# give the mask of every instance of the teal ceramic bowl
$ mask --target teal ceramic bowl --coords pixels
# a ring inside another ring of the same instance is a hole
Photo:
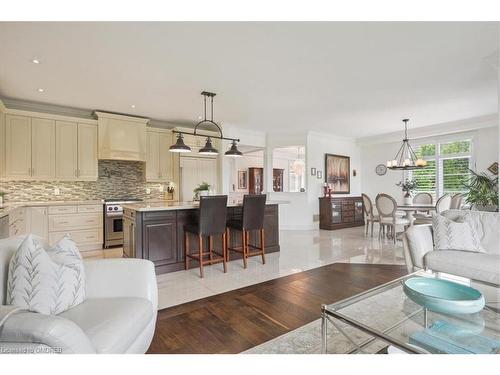
[[[413,277],[404,281],[403,288],[406,295],[413,301],[419,305],[435,312],[449,314],[472,314],[481,311],[485,304],[484,296],[477,290],[468,286],[445,280],[433,278],[419,277]]]

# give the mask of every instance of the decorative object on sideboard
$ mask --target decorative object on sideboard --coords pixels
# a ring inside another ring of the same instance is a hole
[[[332,189],[334,191],[333,194],[350,194],[350,157],[346,156],[331,154],[325,154],[325,181]]]
[[[322,175],[322,171],[317,171],[316,176],[318,177],[316,178],[321,180],[323,178]]]
[[[493,174],[496,175],[498,175],[499,170],[498,166],[498,162],[494,162],[494,163],[490,165],[487,169]]]
[[[248,171],[246,170],[241,170],[239,171],[238,172],[238,189],[244,190],[248,189]]]
[[[311,176],[315,176],[316,174],[316,168],[312,167],[311,170]]]
[[[470,204],[472,208],[481,211],[498,211],[499,207],[499,203],[498,184],[499,180],[498,176],[491,176],[484,172],[482,173],[478,173],[470,170],[471,174],[468,180],[464,185],[468,191],[465,193],[466,199],[466,203]]]
[[[405,182],[401,181],[395,185],[401,188],[404,194],[404,204],[407,205],[411,205],[413,202],[412,193],[416,190],[418,186],[418,182],[414,179],[407,179],[404,181]]]
[[[382,164],[380,164],[376,166],[375,171],[377,175],[382,176],[386,174],[387,173],[387,169],[386,165]]]
[[[408,135],[408,123],[409,119],[403,119],[405,129],[403,142],[396,155],[392,160],[386,161],[387,168],[394,170],[410,170],[422,168],[426,167],[427,163],[424,159],[418,158],[414,151],[409,142]]]
[[[200,94],[204,97],[204,118],[199,122],[196,125],[193,132],[189,132],[174,130],[172,132],[178,135],[176,143],[170,147],[169,151],[177,153],[187,153],[191,152],[191,148],[183,143],[183,133],[197,137],[206,137],[206,142],[204,147],[199,150],[199,154],[206,155],[218,155],[219,151],[212,146],[212,136],[209,136],[198,133],[198,127],[205,124],[211,126],[215,126],[220,136],[214,137],[223,140],[228,140],[232,142],[230,149],[224,153],[226,156],[235,157],[240,157],[244,154],[238,150],[237,143],[241,140],[234,138],[230,138],[224,137],[221,127],[213,120],[213,115],[214,111],[213,104],[214,98],[217,94],[210,92],[204,91]],[[207,98],[210,98],[210,106],[211,108],[210,119],[207,118]]]
[[[328,184],[325,182],[323,185],[323,195],[324,197],[328,197],[328,193],[329,187],[328,189]]]

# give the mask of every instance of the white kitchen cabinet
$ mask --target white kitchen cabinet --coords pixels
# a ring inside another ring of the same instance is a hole
[[[5,122],[5,143],[6,161],[5,172],[6,176],[12,179],[18,179],[22,180],[31,178],[31,162],[32,156],[31,152],[32,130],[30,117],[13,115],[6,115]]]
[[[149,182],[167,182],[173,180],[172,165],[172,154],[169,150],[172,138],[171,132],[161,129],[148,129],[147,134],[146,174],[146,180]]]
[[[78,130],[78,180],[97,180],[98,176],[98,133],[96,125],[78,123]]]
[[[71,181],[77,179],[78,159],[78,129],[76,123],[61,121],[56,121],[56,180],[67,180]]]
[[[31,175],[32,179],[41,180],[51,180],[55,178],[55,121],[48,119],[32,118],[31,121]]]
[[[169,149],[171,145],[171,140],[172,138],[170,133],[160,133],[159,138],[159,163],[160,179],[166,181],[173,181],[173,153],[170,152]]]
[[[151,182],[160,180],[160,133],[153,131],[147,131],[146,170],[146,180]]]
[[[26,232],[39,236],[48,242],[48,207],[26,207]]]
[[[5,114],[0,112],[0,178],[4,177],[5,175],[5,157],[6,159],[5,150]]]
[[[211,188],[217,191],[218,187],[217,158],[205,158],[193,157],[180,157],[180,164],[181,198],[182,201],[191,201],[194,195],[193,191],[197,186],[203,182],[206,182],[211,185]]]

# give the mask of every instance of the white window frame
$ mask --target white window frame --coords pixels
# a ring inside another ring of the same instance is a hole
[[[436,187],[435,196],[439,197],[444,194],[443,169],[443,160],[457,158],[469,157],[469,168],[475,170],[476,160],[474,143],[475,137],[475,133],[471,132],[464,133],[458,133],[434,137],[422,138],[410,142],[415,150],[419,148],[422,145],[435,144],[435,156],[426,156],[422,158],[428,161],[435,161],[436,165]],[[462,141],[465,140],[470,140],[471,144],[470,152],[466,153],[447,154],[446,156],[442,157],[440,151],[440,145],[446,143],[458,141]],[[411,171],[405,171],[405,179],[411,178]]]

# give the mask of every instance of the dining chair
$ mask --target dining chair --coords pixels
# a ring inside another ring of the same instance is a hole
[[[445,194],[438,199],[436,203],[436,211],[437,213],[441,213],[445,211],[450,209],[451,207],[452,196],[451,195],[447,193],[448,194]]]
[[[217,196],[204,196],[200,197],[199,215],[197,223],[192,223],[184,225],[184,254],[185,270],[189,270],[189,260],[192,259],[198,261],[200,270],[200,277],[204,278],[204,266],[222,262],[225,274],[227,271],[227,250],[226,231],[227,209],[227,195],[219,195]],[[189,233],[196,235],[198,244],[198,253],[190,253]],[[221,253],[214,251],[213,240],[213,236],[221,236]],[[208,252],[204,247],[204,237],[208,239]],[[219,256],[215,258],[214,254]]]
[[[391,196],[387,194],[382,193],[377,195],[376,200],[376,207],[380,218],[379,239],[381,239],[383,230],[383,226],[388,228],[388,232],[392,235],[393,242],[396,243],[396,226],[401,225],[405,227],[405,229],[411,224],[410,220],[405,217],[401,217],[396,215],[397,207],[397,203],[395,199]]]
[[[457,193],[452,196],[450,205],[450,209],[461,209],[462,207],[463,202],[464,194],[460,193]]]
[[[427,204],[431,205],[433,202],[433,198],[431,194],[427,192],[421,192],[416,194],[413,198],[413,203],[416,204]],[[417,210],[415,214],[414,213],[414,217],[430,217],[430,213],[429,210]]]
[[[373,238],[373,230],[374,222],[378,222],[380,221],[379,216],[374,214],[373,209],[373,205],[371,200],[368,195],[367,195],[363,193],[362,195],[363,203],[363,207],[366,219],[366,233],[364,234],[368,235],[369,225],[371,225],[371,235]]]

